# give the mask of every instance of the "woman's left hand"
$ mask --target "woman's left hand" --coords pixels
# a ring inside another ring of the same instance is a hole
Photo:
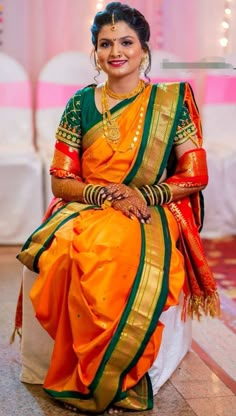
[[[110,184],[105,187],[105,191],[107,198],[112,204],[113,208],[121,211],[125,215],[131,218],[135,216],[140,222],[145,223],[150,223],[150,211],[147,206],[146,202],[143,198],[139,193],[139,192],[123,184]]]
[[[108,200],[113,201],[118,200],[132,196],[136,195],[137,193],[135,190],[126,185],[122,184],[110,184],[105,186],[104,191]]]

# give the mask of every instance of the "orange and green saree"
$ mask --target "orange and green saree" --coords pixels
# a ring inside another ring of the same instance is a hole
[[[142,224],[125,216],[111,207],[105,208],[54,199],[46,214],[43,224],[29,237],[18,257],[21,262],[39,274],[32,288],[30,295],[38,320],[55,341],[51,362],[44,384],[44,389],[51,397],[72,405],[82,411],[98,413],[113,405],[126,409],[143,410],[152,408],[153,398],[148,372],[158,354],[164,327],[159,318],[163,310],[177,304],[183,286],[187,295],[201,307],[206,299],[214,299],[216,287],[206,263],[198,235],[198,230],[201,224],[199,196],[195,195],[191,200],[187,198],[167,206],[151,207],[151,224]],[[189,109],[198,124],[198,114],[188,83],[148,85],[140,96],[121,102],[110,111],[119,125],[122,136],[119,147],[115,153],[103,136],[102,117],[94,105],[94,87],[89,87],[75,94],[68,103],[57,132],[57,140],[50,173],[60,177],[71,177],[83,182],[103,185],[116,182],[139,187],[143,185],[157,183],[162,176],[169,163],[178,121],[184,102],[190,102]],[[188,186],[192,183],[208,180],[204,160],[204,153],[199,147],[198,156],[186,155],[168,180]],[[136,132],[141,107],[145,109],[136,146],[130,149],[130,144]],[[186,178],[180,166],[191,164],[191,178]],[[185,268],[186,261],[191,268],[191,282]],[[194,251],[191,255],[191,244],[194,240]],[[203,261],[202,267],[198,270],[197,263]]]

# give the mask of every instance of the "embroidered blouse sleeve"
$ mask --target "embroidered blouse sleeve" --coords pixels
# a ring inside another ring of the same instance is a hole
[[[183,104],[182,111],[177,128],[176,133],[174,140],[174,145],[179,145],[187,141],[187,140],[191,140],[198,148],[199,146],[197,136],[197,129],[195,124],[191,117],[191,116],[187,107],[186,104]]]
[[[58,127],[56,133],[56,140],[54,149],[54,153],[50,168],[50,174],[60,178],[74,178],[82,182],[81,175],[80,153],[82,136],[81,129],[81,90],[79,90],[69,100],[63,113]]]

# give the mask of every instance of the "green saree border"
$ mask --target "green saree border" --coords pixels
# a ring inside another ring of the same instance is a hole
[[[144,265],[145,249],[145,240],[144,227],[141,223],[141,229],[142,241],[140,261],[134,284],[127,303],[120,321],[115,334],[112,339],[104,356],[100,366],[98,370],[94,380],[89,387],[93,390],[95,389],[98,383],[102,373],[108,360],[118,341],[132,307],[142,275]]]
[[[155,128],[159,135],[160,133],[158,127],[162,113],[165,115],[166,102],[164,103],[165,98],[162,91],[168,91],[166,92],[172,96],[166,98],[169,100],[168,105],[168,111],[170,115],[173,113],[173,109],[175,110],[172,125],[168,134],[168,140],[165,144],[165,140],[164,133],[162,143],[166,148],[160,151],[164,154],[155,179],[151,182],[155,183],[159,180],[167,164],[168,158],[169,158],[178,122],[178,117],[181,111],[184,98],[185,82],[178,83],[161,83],[152,85],[152,88],[145,118],[145,122],[142,140],[136,160],[130,171],[124,181],[127,185],[138,180],[139,171],[144,160],[147,155],[145,157],[145,152],[151,139],[154,145],[153,139],[148,138],[153,135],[153,122],[156,126]],[[160,114],[153,113],[152,109],[159,106],[160,108],[156,110]],[[173,99],[170,101],[170,97]],[[173,108],[175,104],[175,109]],[[146,159],[145,163],[147,163]]]
[[[136,174],[142,162],[144,153],[147,147],[148,141],[149,129],[150,123],[151,125],[152,112],[147,110],[149,110],[149,108],[153,108],[153,104],[155,100],[156,92],[155,86],[153,84],[148,104],[148,107],[146,112],[145,119],[143,135],[142,139],[138,153],[135,163],[130,171],[124,180],[123,183],[127,185],[132,181]]]
[[[153,408],[153,391],[150,377],[148,373],[146,373],[143,377],[138,383],[138,384],[128,391],[122,392],[121,393],[119,397],[119,401],[118,402],[114,400],[114,405],[118,407],[126,409],[135,411],[137,407],[133,406],[130,409],[130,403],[129,403],[132,399],[137,400],[137,396],[135,397],[133,393],[133,392],[139,395],[139,397],[143,393],[139,394],[140,387],[145,389],[146,396],[145,399],[145,403],[143,407],[143,409],[139,402],[139,404],[138,411],[145,410],[149,410]],[[128,400],[128,407],[127,404],[127,398]]]
[[[165,247],[164,272],[162,288],[155,310],[153,314],[153,318],[150,324],[140,348],[137,352],[130,364],[125,371],[121,374],[120,383],[119,389],[121,390],[121,386],[123,378],[130,370],[135,364],[138,360],[142,354],[147,344],[148,340],[154,331],[164,307],[168,295],[169,279],[168,281],[170,262],[171,250],[170,235],[167,221],[165,213],[161,206],[156,206],[155,208],[160,214],[163,226],[163,230],[164,238],[167,243]],[[118,390],[117,395],[120,394]]]
[[[68,399],[69,394],[71,399],[81,399],[84,401],[88,400],[92,397],[92,393],[86,394],[82,394],[77,392],[71,391],[64,391],[60,393],[58,393],[55,391],[50,389],[44,388],[42,389],[49,395],[55,399],[59,400]],[[144,376],[147,387],[147,409],[144,410],[147,410],[152,409],[153,407],[153,393],[151,381],[149,374],[148,373]],[[122,392],[119,397],[119,401],[123,400],[127,398],[128,394],[127,392]],[[118,405],[118,402],[114,404]]]
[[[35,233],[39,231],[53,219],[57,214],[58,213],[66,207],[67,207],[69,203],[67,203],[61,207],[46,220],[38,227],[34,231],[28,238],[24,244],[22,248],[21,252],[27,249],[32,241],[32,238]]]
[[[20,262],[28,268],[36,273],[39,273],[38,263],[40,255],[47,249],[57,230],[61,228],[65,223],[79,215],[81,211],[90,209],[97,208],[96,206],[91,206],[83,205],[79,203],[75,202],[69,202],[60,208],[53,214],[34,231],[26,241],[23,246],[21,251],[16,257]],[[52,223],[50,233],[44,236],[43,231],[49,226],[50,228],[50,223]],[[65,214],[63,219],[60,218],[60,216],[63,212],[65,210]],[[57,216],[58,220],[53,223]]]
[[[167,166],[167,162],[171,152],[171,148],[172,148],[176,130],[177,128],[178,120],[181,113],[183,104],[184,96],[185,84],[184,82],[180,82],[179,87],[179,94],[175,117],[172,127],[169,140],[166,147],[166,151],[164,156],[162,162],[160,169],[160,172],[163,172],[164,168]],[[157,175],[155,182],[156,183],[158,182],[161,176],[161,173]]]

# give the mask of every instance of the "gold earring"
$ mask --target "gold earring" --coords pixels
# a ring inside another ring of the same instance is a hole
[[[95,60],[95,67],[98,72],[101,72],[102,70],[102,68],[98,60],[96,58]]]
[[[149,57],[147,53],[146,53],[142,59],[140,63],[140,64],[139,68],[140,72],[145,72],[146,68],[147,69],[149,62]]]

